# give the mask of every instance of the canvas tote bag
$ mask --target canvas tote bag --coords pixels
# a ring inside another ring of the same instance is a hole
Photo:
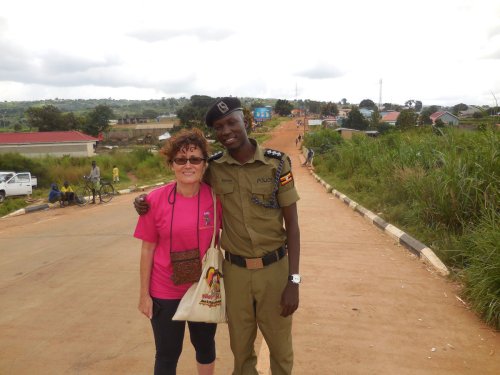
[[[216,230],[217,226],[216,199],[212,190],[214,210],[214,230],[210,247],[204,257],[201,276],[198,282],[193,283],[181,300],[172,320],[180,320],[211,323],[223,323],[227,321],[224,282],[222,271],[223,254],[219,246],[215,247]]]

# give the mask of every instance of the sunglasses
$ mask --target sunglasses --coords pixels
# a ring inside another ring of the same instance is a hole
[[[174,158],[173,161],[175,164],[180,165],[185,165],[189,161],[190,164],[194,165],[198,165],[207,159],[204,158],[191,156],[189,159],[184,157],[182,158]]]

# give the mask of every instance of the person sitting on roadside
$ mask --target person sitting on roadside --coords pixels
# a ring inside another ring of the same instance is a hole
[[[62,188],[61,189],[63,205],[66,201],[68,205],[75,203],[76,203],[75,194],[73,188],[69,185],[68,181],[65,181]]]
[[[48,199],[49,203],[52,203],[59,202],[61,208],[62,206],[63,208],[62,194],[60,190],[58,188],[57,184],[53,183],[51,185],[51,190],[50,188]]]

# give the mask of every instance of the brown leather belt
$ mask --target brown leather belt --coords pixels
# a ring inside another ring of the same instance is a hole
[[[232,264],[234,264],[244,268],[251,269],[260,269],[277,261],[284,257],[287,253],[286,247],[284,245],[272,252],[267,254],[260,258],[247,258],[237,255],[235,255],[225,250],[225,259]]]

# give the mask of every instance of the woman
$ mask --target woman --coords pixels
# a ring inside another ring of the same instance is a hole
[[[176,374],[176,366],[182,350],[185,322],[172,320],[181,299],[193,282],[183,282],[183,276],[191,270],[184,262],[180,273],[175,260],[184,254],[196,254],[196,259],[191,263],[193,270],[197,267],[210,245],[214,224],[219,228],[221,220],[220,204],[217,205],[217,223],[214,223],[214,209],[211,188],[201,181],[207,166],[208,144],[201,131],[196,130],[182,131],[168,140],[162,151],[167,163],[175,175],[175,181],[153,191],[147,197],[150,208],[147,214],[139,217],[134,236],[142,240],[140,268],[140,288],[139,311],[151,319],[156,345],[155,374]],[[214,373],[216,324],[188,322],[191,341],[196,351],[198,375],[210,375]],[[197,279],[200,275],[190,275]]]

